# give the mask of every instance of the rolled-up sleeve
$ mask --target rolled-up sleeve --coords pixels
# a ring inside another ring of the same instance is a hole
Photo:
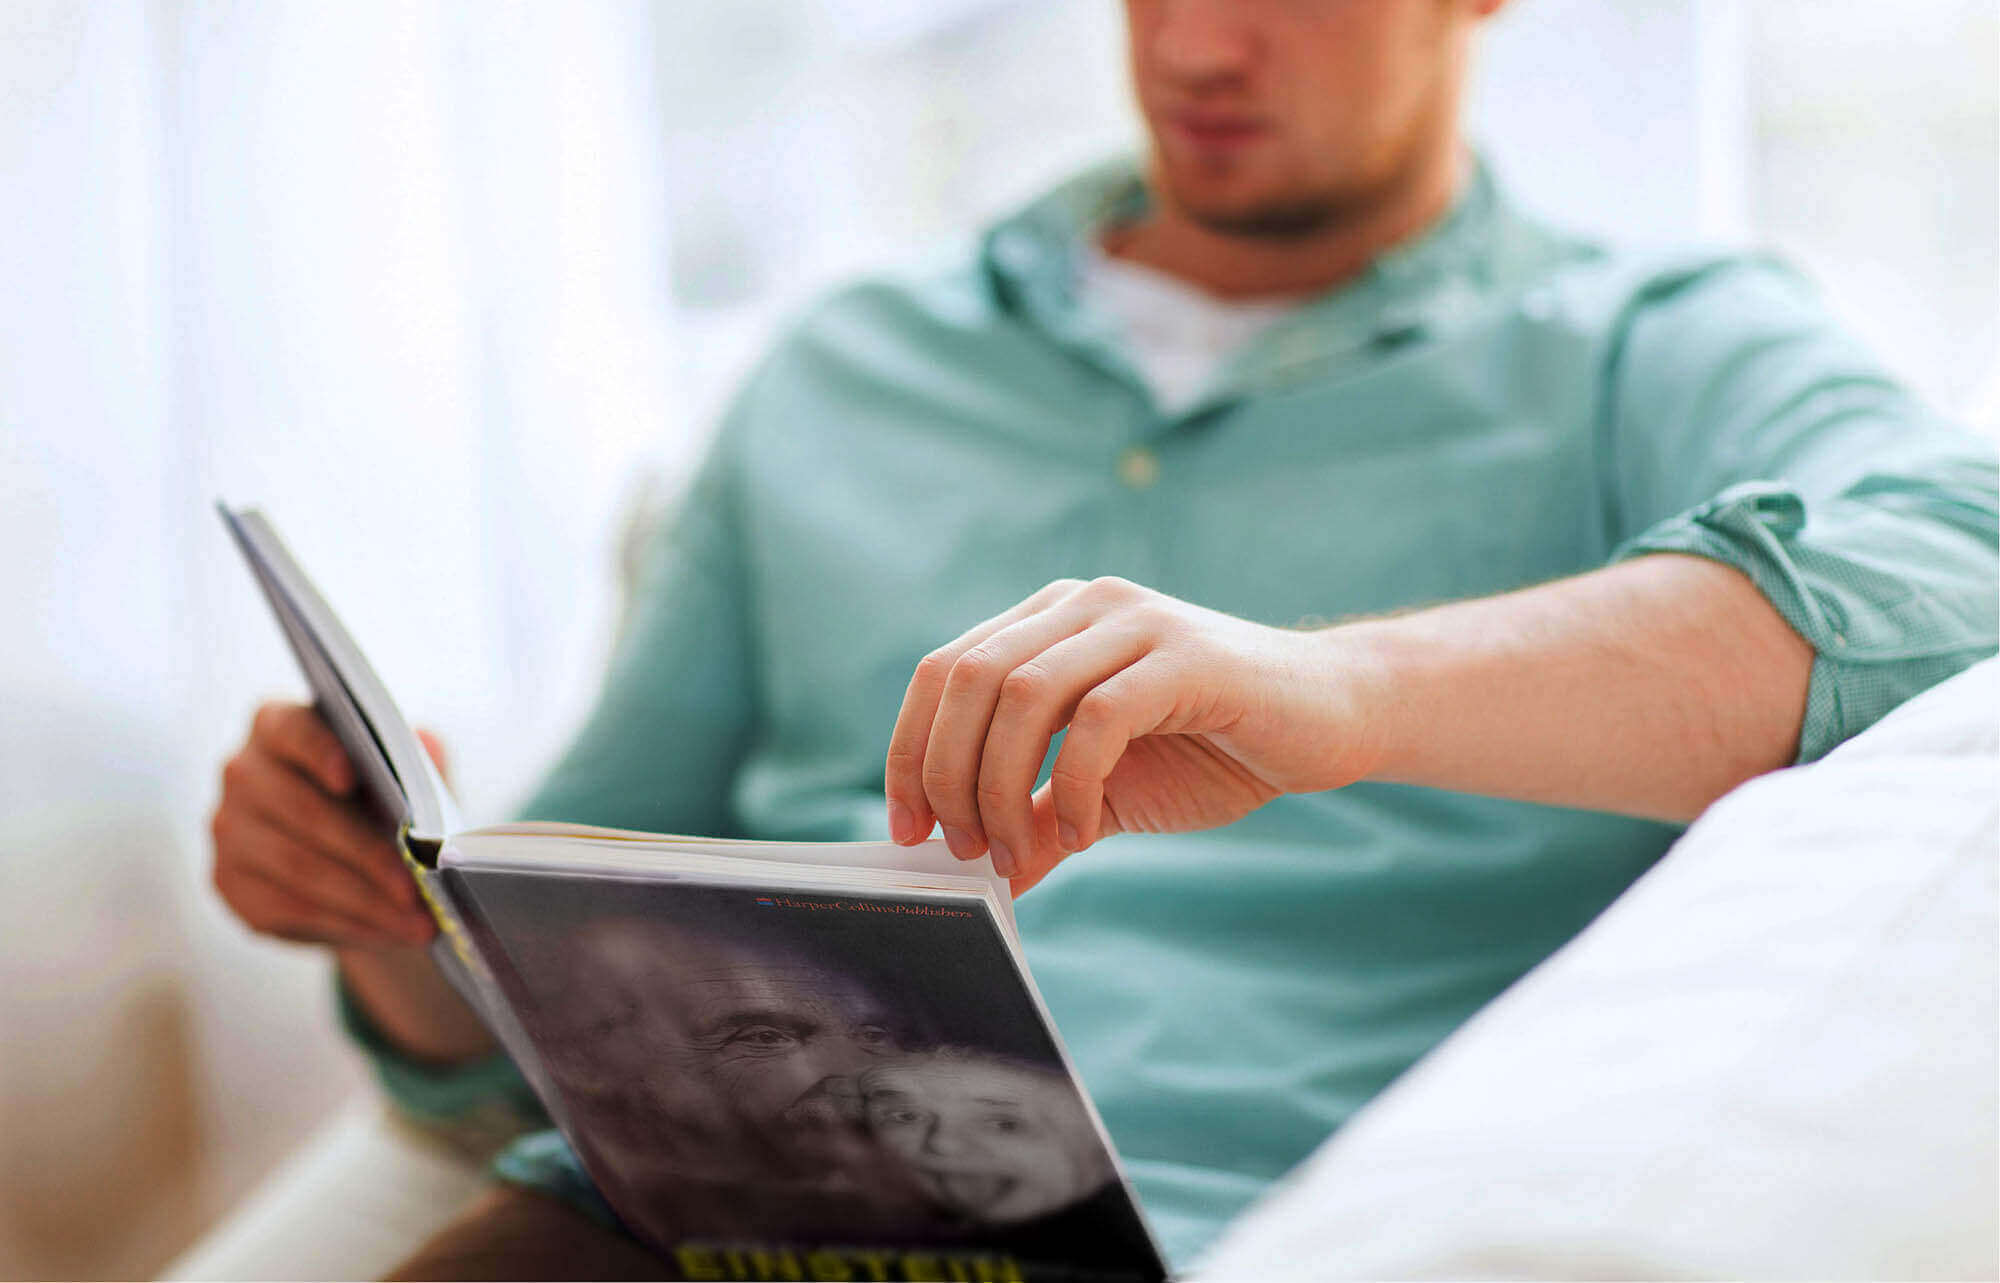
[[[370,1022],[345,986],[336,982],[338,1010],[343,1030],[370,1061],[377,1084],[400,1115],[469,1156],[486,1157],[518,1135],[549,1126],[549,1118],[522,1074],[503,1051],[459,1066],[432,1066],[414,1060],[393,1047]]]
[[[1613,560],[1657,552],[1699,555],[1740,569],[1816,652],[1797,760],[1814,760],[1915,694],[1995,651],[2000,617],[2000,491],[1992,444],[1945,421],[1894,379],[1828,317],[1804,283],[1769,261],[1737,261],[1657,283],[1634,299],[1609,360],[1604,437]]]

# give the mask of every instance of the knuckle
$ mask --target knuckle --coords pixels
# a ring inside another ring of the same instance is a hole
[[[914,671],[913,682],[927,686],[940,685],[947,679],[952,669],[955,657],[950,648],[940,648],[925,655],[918,663]]]
[[[954,801],[962,790],[964,778],[960,772],[953,768],[942,764],[926,762],[921,777],[926,796],[936,808],[941,804],[946,808],[952,808]]]
[[[999,695],[1000,703],[1011,710],[1035,706],[1049,693],[1050,679],[1046,671],[1033,664],[1024,664],[1010,672],[1001,682]]]
[[[240,796],[249,785],[249,777],[254,773],[250,765],[247,754],[241,753],[225,761],[221,773],[221,782],[225,798]]]
[[[1078,703],[1071,721],[1072,732],[1093,733],[1107,728],[1115,718],[1117,711],[1117,699],[1101,686],[1084,695]]]
[[[947,684],[952,687],[979,686],[991,680],[995,674],[996,662],[991,651],[982,645],[967,650],[952,666]]]
[[[1139,591],[1136,584],[1119,576],[1100,576],[1090,581],[1085,587],[1085,591],[1098,600],[1109,603],[1127,600]]]
[[[1051,581],[1035,594],[1034,600],[1044,603],[1049,603],[1067,598],[1086,585],[1080,579],[1064,577]]]
[[[996,779],[988,779],[982,778],[976,789],[976,797],[983,811],[989,812],[1009,806],[1018,800],[1024,799],[1025,795],[1007,787]]]
[[[261,742],[269,742],[283,736],[287,726],[289,712],[297,706],[281,701],[267,701],[259,706],[252,718],[251,729],[251,740]]]
[[[885,766],[888,774],[905,777],[922,772],[923,757],[908,746],[892,745],[887,754]]]
[[[959,781],[959,774],[955,769],[943,763],[928,759],[924,764],[921,773],[921,779],[927,788],[948,789],[955,787]]]

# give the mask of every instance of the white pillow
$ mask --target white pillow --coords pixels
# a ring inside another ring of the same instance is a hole
[[[1198,1270],[1204,1278],[1994,1278],[2000,1271],[1996,934],[2000,857],[2000,660],[1986,662],[1916,699],[1820,763],[1756,779],[1715,805],[1662,861],[1583,934],[1470,1021],[1232,1226]]]

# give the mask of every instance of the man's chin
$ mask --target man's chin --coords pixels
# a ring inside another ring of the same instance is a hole
[[[1318,196],[1278,195],[1255,196],[1218,190],[1218,185],[1200,180],[1177,180],[1169,175],[1164,181],[1164,197],[1180,215],[1215,235],[1277,241],[1297,240],[1320,233],[1340,220],[1338,203]]]
[[[1290,207],[1269,207],[1245,211],[1190,212],[1191,217],[1206,230],[1219,235],[1242,239],[1281,242],[1305,239],[1323,232],[1337,221],[1337,215],[1323,206],[1294,206]]]

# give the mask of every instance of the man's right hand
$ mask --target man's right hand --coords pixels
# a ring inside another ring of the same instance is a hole
[[[273,702],[258,709],[247,742],[222,768],[222,795],[210,822],[215,854],[213,884],[234,913],[254,930],[289,940],[325,943],[344,950],[404,950],[429,942],[436,930],[390,836],[357,800],[355,770],[331,729],[309,706]]]

